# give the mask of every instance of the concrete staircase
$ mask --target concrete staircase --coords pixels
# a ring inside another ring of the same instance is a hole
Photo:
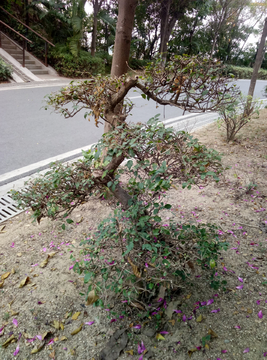
[[[5,34],[1,33],[1,43],[2,47],[5,51],[22,65],[23,63],[23,54],[22,47],[17,44],[12,40],[8,38]],[[25,67],[35,75],[37,76],[40,75],[47,75],[50,73],[48,69],[38,60],[33,56],[27,52],[25,50]]]

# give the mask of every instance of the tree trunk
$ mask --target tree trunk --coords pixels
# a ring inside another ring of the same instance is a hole
[[[118,77],[122,75],[127,72],[127,63],[129,59],[132,33],[134,22],[134,15],[138,0],[119,0],[119,8],[118,19],[116,29],[115,43],[112,63],[111,74],[112,77]],[[109,123],[105,122],[104,129],[105,134],[113,128]],[[113,122],[112,118],[110,122]],[[118,109],[115,110],[118,112]]]
[[[163,0],[162,2],[160,15],[161,23],[161,33],[160,52],[161,54],[165,54],[167,51],[167,41],[168,43],[167,35],[168,23],[170,11],[171,0]]]
[[[98,0],[95,0],[94,5],[93,25],[92,34],[91,52],[92,57],[93,56],[95,55],[96,47],[96,43],[97,27],[97,23],[98,5]]]
[[[93,25],[92,34],[91,51],[91,55],[93,56],[95,55],[96,47],[97,26],[97,17],[103,2],[105,1],[103,0],[94,0],[92,1],[93,5]]]
[[[253,97],[255,87],[259,69],[260,69],[264,54],[265,40],[266,40],[267,32],[267,19],[266,17],[263,30],[260,43],[258,49],[256,58],[255,63],[253,69],[253,73],[251,78],[250,85],[248,93],[248,96]],[[253,99],[250,99],[250,105],[252,100]]]

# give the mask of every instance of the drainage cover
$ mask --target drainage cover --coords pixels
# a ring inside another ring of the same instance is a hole
[[[0,196],[0,223],[6,220],[15,216],[24,211],[24,210],[19,209],[17,203],[12,199],[10,195],[2,195],[4,196]]]

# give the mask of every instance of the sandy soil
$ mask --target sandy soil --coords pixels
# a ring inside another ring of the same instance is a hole
[[[138,346],[143,341],[145,348],[143,359],[184,359],[237,360],[242,359],[257,360],[267,356],[266,324],[267,314],[267,203],[267,110],[264,109],[240,134],[235,143],[226,144],[221,130],[214,123],[198,131],[196,135],[200,141],[224,154],[222,162],[230,167],[225,173],[219,184],[200,189],[184,190],[172,190],[168,195],[173,210],[169,215],[182,222],[213,223],[221,227],[220,237],[230,243],[229,251],[222,253],[217,270],[218,276],[227,281],[226,289],[214,290],[207,285],[206,275],[199,267],[188,281],[181,283],[182,293],[170,303],[158,329],[154,318],[142,320],[134,310],[129,316],[110,322],[114,315],[99,308],[85,305],[85,298],[78,294],[86,291],[82,278],[71,270],[70,254],[79,257],[80,243],[110,211],[107,202],[93,200],[83,205],[73,213],[76,223],[63,232],[59,223],[44,219],[40,224],[32,223],[31,212],[27,211],[4,223],[0,227],[0,314],[0,360],[18,359],[61,360],[70,359],[89,360],[98,359],[100,351],[104,348],[107,355],[102,355],[102,359],[139,359]],[[161,332],[162,340],[156,339]],[[201,340],[209,335],[205,342]]]

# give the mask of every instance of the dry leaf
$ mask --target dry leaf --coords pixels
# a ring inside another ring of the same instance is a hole
[[[159,340],[165,340],[165,339],[159,332],[156,336],[156,339]]]
[[[61,330],[64,330],[64,326],[63,323],[60,323],[60,326]]]
[[[87,300],[86,305],[91,305],[97,301],[98,300],[98,296],[96,294],[95,290],[91,290],[88,295],[88,296]]]
[[[205,349],[209,350],[209,345],[207,344],[205,344]]]
[[[145,310],[145,309],[141,304],[137,303],[131,303],[132,306],[137,308],[141,310]]]
[[[4,285],[4,281],[0,282],[0,287],[1,289]]]
[[[34,274],[33,277],[39,277],[39,274]]]
[[[69,318],[71,316],[71,312],[67,312],[69,313],[66,313],[64,317],[65,317],[65,319]]]
[[[147,263],[148,265],[154,268],[155,268],[155,265],[152,263]]]
[[[247,310],[247,314],[248,313],[250,314],[254,311],[248,308]]]
[[[2,345],[3,348],[5,348],[14,340],[16,340],[14,335],[13,335],[7,339]]]
[[[186,299],[190,299],[191,295],[192,294],[188,294],[186,297]]]
[[[49,354],[49,357],[53,359],[55,358],[55,349],[53,352]]]
[[[53,335],[53,332],[49,331],[46,331],[42,336],[42,340],[43,340],[47,337]]]
[[[75,350],[73,349],[70,350],[71,355],[75,355]]]
[[[5,225],[1,227],[0,232],[3,232],[4,228],[5,230],[6,225]]]
[[[21,288],[30,282],[30,278],[28,276],[22,280],[19,286],[19,288]]]
[[[174,326],[175,322],[175,320],[173,319],[168,321]]]
[[[212,338],[217,338],[218,336],[211,328],[208,330],[208,334],[211,335]]]
[[[134,355],[134,354],[133,350],[129,350],[124,352],[130,355]]]
[[[44,347],[45,343],[45,341],[44,341],[36,347],[31,351],[31,354],[34,354],[38,352]]]
[[[1,277],[1,280],[6,280],[4,279],[8,278],[11,273],[9,272],[4,273]]]
[[[14,268],[12,268],[11,273],[12,274],[14,274],[16,272]]]
[[[81,217],[80,220],[77,220],[76,223],[79,224],[83,221],[83,217]]]
[[[127,258],[129,259],[127,259],[130,264],[131,264],[133,271],[134,275],[139,278],[141,278],[141,274],[140,271],[139,271],[137,266],[133,263],[129,257]]]
[[[14,316],[18,315],[19,313],[20,312],[14,311],[11,309],[11,315]]]
[[[77,312],[72,315],[72,320],[77,320],[77,319],[81,313],[82,312]]]
[[[60,341],[62,341],[67,340],[67,337],[66,336],[62,336],[60,339]]]
[[[204,319],[203,318],[202,314],[201,314],[197,317],[196,322],[200,322]]]
[[[57,254],[57,252],[52,252],[48,254],[48,257],[51,258]]]
[[[22,253],[18,253],[17,256],[20,257],[22,256]]]
[[[83,326],[83,323],[82,323],[79,328],[75,329],[72,333],[71,331],[71,335],[75,335],[81,331]]]
[[[192,350],[188,350],[187,352],[190,357],[191,357],[194,352],[198,350],[196,349],[190,349]]]
[[[60,326],[60,325],[59,321],[56,320],[55,319],[51,325],[52,326],[56,329],[59,330]]]
[[[47,267],[45,266],[48,264],[49,256],[47,256],[47,257],[40,265],[41,268]]]

